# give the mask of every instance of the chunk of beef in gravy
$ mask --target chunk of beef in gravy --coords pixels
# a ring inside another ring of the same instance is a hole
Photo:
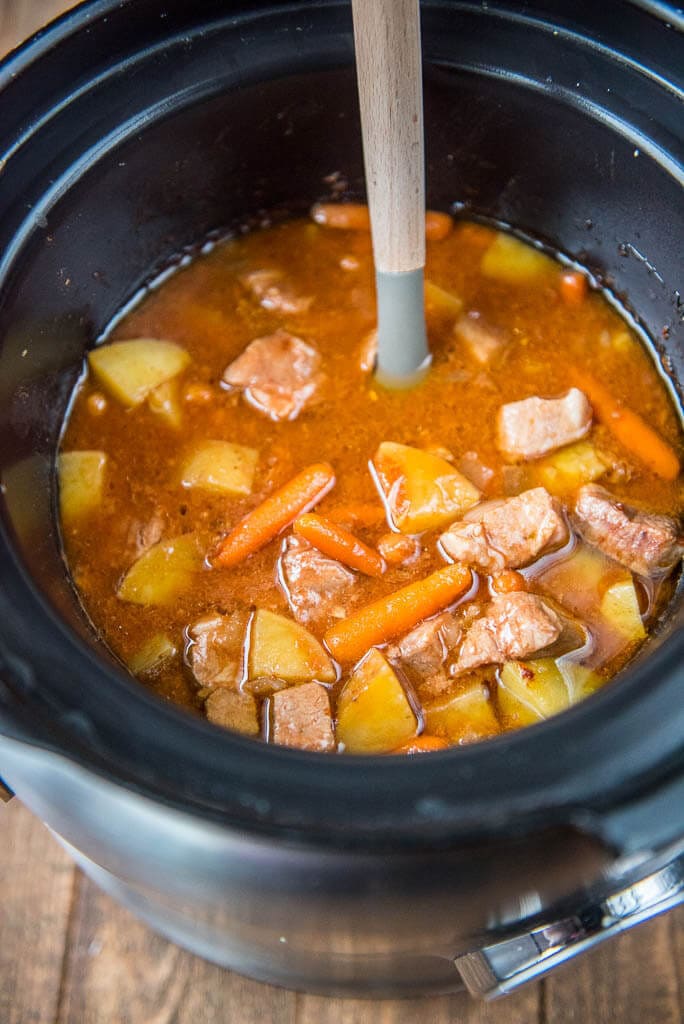
[[[271,698],[272,722],[271,738],[274,743],[310,751],[330,751],[334,749],[335,743],[328,693],[324,687],[316,683],[308,683],[278,692]]]
[[[458,464],[458,468],[480,491],[485,491],[495,475],[494,471],[483,463],[476,452],[472,451],[468,451],[463,454]]]
[[[279,563],[279,578],[294,617],[303,624],[328,618],[343,618],[346,612],[345,601],[356,581],[356,576],[339,562],[324,555],[302,538],[290,535],[284,543]]]
[[[392,661],[397,661],[413,670],[421,676],[426,677],[436,674],[444,663],[450,650],[454,648],[460,639],[462,631],[460,624],[451,613],[445,612],[426,620],[412,630],[387,650],[387,657]]]
[[[502,349],[505,343],[505,338],[501,332],[486,325],[478,312],[471,311],[459,318],[454,326],[454,335],[463,343],[474,360],[482,366],[488,366],[495,358]]]
[[[282,329],[273,334],[253,340],[239,357],[230,364],[224,372],[223,379],[226,384],[242,390],[247,401],[274,421],[294,420],[315,393],[321,378],[320,371],[321,357],[314,347]]]
[[[484,616],[473,623],[464,640],[456,664],[451,668],[454,675],[478,666],[493,663],[501,663],[511,659],[525,658],[553,644],[563,632],[561,620],[552,608],[536,595],[524,592],[516,592],[511,594],[498,596],[486,607]]]
[[[209,721],[217,725],[251,736],[258,736],[260,732],[256,702],[251,695],[221,687],[216,689],[210,694],[205,703],[205,712]]]
[[[668,516],[643,513],[619,501],[605,489],[596,485],[585,485],[579,490],[575,510],[575,520],[579,530],[586,541],[631,570],[644,576],[655,576],[671,569],[681,557],[684,550],[683,540],[676,522]]]
[[[470,565],[490,574],[521,567],[533,561],[545,551],[562,544],[567,538],[567,528],[559,501],[539,486],[507,500],[485,503],[469,511],[463,521],[454,524],[439,538],[442,549],[451,559]]]
[[[313,301],[313,296],[301,296],[288,284],[282,271],[274,269],[265,269],[250,272],[241,276],[239,280],[242,286],[257,299],[260,305],[267,310],[288,314],[300,314],[308,311]]]
[[[127,535],[127,548],[133,552],[138,558],[162,539],[167,523],[166,517],[161,510],[157,510],[148,520],[133,520],[130,524]]]
[[[248,615],[247,610],[239,610],[229,615],[217,613],[205,617],[192,624],[187,630],[188,641],[185,651],[185,659],[192,672],[197,685],[205,690],[217,687],[237,687],[241,678],[242,658]]]
[[[503,405],[499,411],[497,424],[498,432],[498,446],[503,453],[512,458],[531,459],[538,457],[585,436],[591,427],[592,417],[592,408],[584,393],[576,388],[571,388],[563,397],[556,399],[544,399],[536,396],[523,400]]]

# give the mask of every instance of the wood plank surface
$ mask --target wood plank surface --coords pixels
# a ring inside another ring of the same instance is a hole
[[[376,1002],[332,999],[298,994],[255,983],[197,959],[160,938],[101,893],[75,869],[48,831],[15,801],[0,810],[0,1024],[411,1024],[580,1024],[677,1024],[684,1019],[682,997],[684,954],[684,909],[649,923],[604,946],[506,1000],[486,1006],[472,1002],[462,995],[432,999]],[[0,55],[71,5],[62,0],[0,0]]]

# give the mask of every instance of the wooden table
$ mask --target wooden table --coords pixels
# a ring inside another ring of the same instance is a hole
[[[423,1000],[373,1002],[328,999],[289,992],[252,982],[192,957],[155,935],[88,882],[45,829],[16,800],[0,811],[0,1024],[324,1024],[448,1024],[570,1024],[680,1024],[684,1016],[684,908],[638,928],[502,1002],[487,1006],[475,1004],[462,995]],[[61,0],[0,0],[0,53],[4,53],[43,24],[72,5]]]

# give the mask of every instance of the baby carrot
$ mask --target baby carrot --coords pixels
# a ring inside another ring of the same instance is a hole
[[[370,231],[370,219],[368,207],[362,204],[350,203],[316,203],[311,210],[311,216],[314,221],[322,226],[344,230],[365,231]]]
[[[452,232],[454,224],[450,215],[441,212],[428,210],[426,213],[425,222],[426,239],[429,241],[440,241],[446,238]]]
[[[442,610],[455,601],[468,590],[472,582],[472,575],[467,567],[456,563],[437,570],[431,575],[391,593],[349,615],[331,627],[323,638],[329,650],[339,662],[355,662],[370,648],[393,639],[407,632],[420,622]]]
[[[658,475],[667,481],[676,479],[680,471],[679,459],[670,445],[636,413],[625,406],[609,392],[607,388],[589,373],[584,371],[576,371],[575,376],[578,385],[587,395],[598,419],[602,421],[624,447],[652,469]]]
[[[359,502],[337,505],[326,512],[327,518],[336,523],[349,523],[353,525],[374,526],[385,521],[386,516],[384,508],[378,503]]]
[[[227,568],[234,566],[267,544],[300,515],[314,506],[334,486],[335,476],[332,467],[326,463],[311,465],[303,470],[244,517],[220,543],[213,560],[214,567]]]
[[[581,305],[587,296],[588,286],[586,275],[576,271],[563,271],[560,276],[559,287],[562,300],[568,305],[574,306]]]
[[[329,520],[318,515],[309,513],[299,517],[293,524],[294,533],[302,537],[324,554],[371,577],[379,577],[385,572],[385,563],[379,554],[346,530]]]
[[[389,752],[394,755],[411,755],[444,749],[450,747],[448,741],[441,737],[425,734],[421,734]]]

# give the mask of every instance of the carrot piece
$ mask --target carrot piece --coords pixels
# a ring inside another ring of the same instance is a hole
[[[428,210],[426,213],[425,222],[426,239],[429,241],[441,241],[450,235],[453,229],[454,223],[452,217],[446,213]]]
[[[412,563],[421,553],[421,544],[417,537],[394,533],[386,533],[381,536],[377,542],[377,550],[388,565],[402,565]]]
[[[317,504],[334,485],[335,477],[332,467],[326,463],[310,465],[272,494],[242,519],[220,543],[213,559],[214,566],[221,568],[232,567],[263,547],[302,514]]]
[[[491,588],[494,593],[499,594],[505,594],[519,591],[523,591],[527,589],[525,578],[519,573],[513,570],[504,570],[491,576]]]
[[[588,283],[585,275],[576,271],[563,271],[560,276],[560,281],[559,285],[561,298],[567,305],[576,306],[582,304],[586,298],[588,291]]]
[[[358,660],[372,647],[389,641],[407,632],[420,622],[442,610],[454,602],[468,590],[472,583],[472,574],[467,567],[456,563],[438,570],[426,577],[389,594],[351,614],[347,618],[336,623],[325,633],[324,641],[329,650],[339,662],[352,662]]]
[[[390,752],[393,755],[413,755],[438,750],[446,749],[450,745],[448,741],[442,737],[425,734],[413,738]]]
[[[602,421],[624,447],[648,466],[659,476],[667,480],[675,480],[680,473],[680,462],[673,448],[635,412],[624,406],[620,400],[616,399],[604,385],[586,371],[575,371],[575,378],[578,385],[587,395],[598,419]]]
[[[382,523],[386,518],[385,510],[379,503],[359,502],[338,505],[326,512],[327,519],[337,523],[350,523],[355,525],[372,526]]]
[[[299,517],[293,524],[294,533],[306,540],[324,554],[371,577],[379,577],[384,573],[386,566],[380,555],[346,530],[324,517],[309,513]]]
[[[458,229],[459,238],[465,242],[483,247],[491,244],[494,240],[496,234],[495,230],[485,225],[469,221],[459,222]]]
[[[365,231],[370,231],[370,217],[368,208],[365,204],[349,203],[316,203],[311,210],[311,217],[318,224],[327,227],[344,230]]]

